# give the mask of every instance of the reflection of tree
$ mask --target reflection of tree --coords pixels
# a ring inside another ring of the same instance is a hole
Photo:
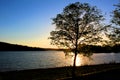
[[[51,44],[56,45],[59,47],[67,49],[66,51],[73,52],[75,55],[74,54],[73,71],[73,77],[75,76],[75,72],[76,60],[77,54],[80,53],[80,45],[84,43],[85,44],[95,44],[99,42],[101,42],[102,39],[100,35],[104,27],[101,26],[100,21],[103,20],[103,17],[98,9],[94,6],[90,6],[89,4],[85,3],[81,4],[83,3],[76,2],[76,3],[71,4],[67,6],[66,6],[61,14],[56,14],[58,15],[54,18],[53,19],[53,24],[57,25],[56,26],[56,29],[50,33],[51,35],[50,40],[51,38]],[[86,54],[84,53],[85,56],[87,56],[90,54],[86,52]]]

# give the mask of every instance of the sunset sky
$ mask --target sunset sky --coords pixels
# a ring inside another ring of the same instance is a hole
[[[55,47],[51,45],[50,44],[50,40],[48,40],[48,38],[50,35],[50,31],[54,30],[54,25],[52,25],[52,17],[53,19],[56,15],[57,14],[62,12],[63,8],[69,4],[70,3],[78,2],[82,2],[82,3],[86,2],[92,5],[93,6],[97,6],[97,8],[101,9],[103,13],[103,14],[107,14],[104,16],[107,18],[106,23],[109,23],[110,15],[110,14],[115,7],[113,5],[118,3],[119,0],[0,0],[0,41],[2,42],[6,42],[15,44],[28,45],[26,46],[41,47],[46,48],[51,47]]]

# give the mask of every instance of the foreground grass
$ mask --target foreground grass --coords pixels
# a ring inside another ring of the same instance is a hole
[[[70,67],[58,67],[60,68],[56,68],[40,69],[24,70],[18,71],[2,72],[0,72],[0,80],[51,80],[62,79],[71,80],[67,78],[71,77],[71,72],[72,68]],[[120,63],[115,64],[115,63],[113,64],[107,64],[95,65],[85,66],[77,67],[76,70],[76,75],[79,76],[83,76],[83,77],[87,75],[96,74],[102,72],[106,72],[111,70],[118,69],[120,70]]]

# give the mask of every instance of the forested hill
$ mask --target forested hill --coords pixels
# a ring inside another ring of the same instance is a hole
[[[12,44],[4,42],[0,42],[0,51],[45,51],[49,50],[56,51],[62,51],[65,49],[59,49],[45,48],[31,47],[20,45],[16,44]],[[86,45],[80,48],[80,52],[87,52],[100,53],[105,53],[103,52],[108,53],[113,52],[117,53],[115,52],[120,52],[120,43],[119,45],[109,46],[100,46]]]
[[[25,46],[14,44],[12,44],[4,42],[0,42],[0,51],[42,51],[47,50],[43,48],[31,47]]]
[[[113,46],[105,45],[107,46],[99,46],[89,45],[85,45],[80,48],[80,52],[86,52],[99,53],[109,53],[113,52],[116,53],[120,53],[120,44],[117,44]]]

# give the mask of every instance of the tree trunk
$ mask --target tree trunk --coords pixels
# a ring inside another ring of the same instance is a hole
[[[77,52],[75,52],[74,60],[73,64],[72,75],[73,80],[75,80],[76,74],[76,64]]]
[[[76,59],[78,51],[78,41],[79,31],[78,20],[77,18],[75,28],[76,32],[75,30],[76,34],[76,38],[75,43],[76,48],[75,46],[75,53],[73,65],[72,76],[73,80],[75,80],[76,74],[75,75],[76,69]]]
[[[78,20],[77,18],[75,25],[75,29],[76,31],[75,30],[76,34],[75,47],[76,45],[75,50],[75,54],[73,63],[73,67],[72,74],[73,80],[75,80],[76,74],[75,75],[76,69],[76,61],[78,50],[78,42],[79,30]]]

